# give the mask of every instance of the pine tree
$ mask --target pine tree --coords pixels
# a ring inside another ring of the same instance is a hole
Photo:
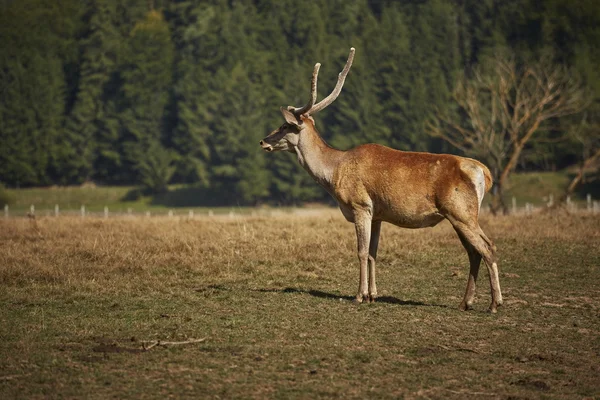
[[[73,54],[69,51],[74,29],[73,21],[77,12],[77,3],[65,1],[59,4],[49,3],[33,0],[0,4],[0,40],[3,44],[0,60],[1,81],[0,100],[0,179],[12,185],[31,185],[48,184],[52,182],[50,171],[52,164],[56,159],[67,100],[67,89],[64,71],[65,64],[70,61]]]
[[[220,34],[222,13],[217,5],[203,4],[187,1],[182,1],[173,4],[169,10],[173,29],[174,44],[177,50],[175,65],[175,81],[172,100],[174,127],[169,143],[179,154],[176,174],[180,180],[200,183],[205,186],[209,185],[210,148],[208,142],[211,132],[209,127],[214,116],[219,111],[213,109],[212,105],[219,101],[221,87],[221,83],[214,79],[217,66],[223,64],[224,50],[221,46]]]
[[[392,4],[383,8],[380,22],[378,28],[374,29],[368,41],[369,45],[366,49],[367,53],[366,60],[372,60],[365,69],[368,76],[375,78],[378,97],[378,106],[382,109],[379,124],[391,131],[385,141],[375,140],[379,143],[384,144],[400,149],[410,149],[410,142],[403,139],[410,129],[407,125],[409,116],[413,105],[409,100],[411,85],[415,85],[410,76],[410,64],[411,60],[410,45],[410,34],[406,22],[406,15],[402,12],[397,4]]]
[[[142,166],[149,165],[170,167],[171,163],[165,161],[172,153],[159,150],[166,136],[164,129],[165,108],[169,97],[169,89],[171,85],[174,50],[168,27],[161,11],[152,10],[147,13],[146,17],[135,25],[130,34],[125,53],[121,60],[120,75],[123,81],[120,91],[118,118],[123,131],[121,140],[123,144],[124,157],[144,182],[156,181],[154,177],[149,178],[144,175],[150,170]],[[164,190],[161,184],[150,189],[158,191]],[[168,178],[173,172],[164,171],[163,176]]]
[[[265,129],[265,125],[261,115],[254,111],[265,102],[261,99],[260,86],[251,82],[243,65],[239,63],[230,71],[220,68],[215,78],[224,83],[222,88],[220,101],[213,106],[221,111],[210,123],[211,134],[209,141],[212,162],[210,172],[212,186],[226,201],[241,204],[254,203],[268,196],[269,171],[265,168],[265,159],[258,149],[258,143]]]
[[[115,129],[111,129],[111,119],[105,99],[111,95],[106,92],[111,75],[116,72],[121,37],[115,26],[117,7],[115,2],[104,0],[94,0],[88,2],[82,18],[87,28],[81,34],[79,40],[80,55],[77,84],[72,109],[68,116],[62,139],[63,143],[60,153],[61,162],[58,173],[66,182],[80,182],[91,177],[110,182],[110,177],[116,175],[121,162],[119,152],[114,149],[114,143],[119,139]]]

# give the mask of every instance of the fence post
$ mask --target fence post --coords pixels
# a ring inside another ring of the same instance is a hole
[[[9,216],[9,208],[8,204],[5,204],[4,207],[4,216],[7,220]]]
[[[588,212],[592,210],[592,206],[593,206],[592,202],[592,198],[591,194],[588,193],[586,197],[587,203],[587,208]]]
[[[551,207],[552,207],[554,203],[554,199],[553,194],[551,194],[549,195],[549,199],[548,206]]]
[[[82,205],[81,208],[80,212],[81,214],[81,218],[84,218],[86,213],[85,206],[86,205]]]
[[[132,214],[132,208],[128,208],[127,211],[128,216],[131,216]]]
[[[146,217],[150,217],[151,216],[151,212],[150,211],[146,211]]]
[[[600,202],[598,201],[593,201],[593,213],[594,215],[600,212]]]
[[[213,211],[211,210],[208,211],[208,216],[211,217],[213,216]]]
[[[173,211],[171,210],[168,211],[168,216],[171,217],[173,217]]]
[[[515,214],[517,213],[517,204],[516,197],[513,196],[512,199],[512,213]]]
[[[105,206],[104,209],[104,217],[105,219],[108,218],[109,214],[109,210],[107,206]]]
[[[58,217],[59,215],[59,206],[60,205],[56,204],[55,203],[54,212],[55,217]]]
[[[30,205],[30,213],[29,211],[30,216],[33,216],[31,217],[35,216],[35,207],[32,203],[32,205]]]
[[[188,215],[190,219],[193,219],[194,215],[194,211],[193,210],[189,210],[189,211]]]

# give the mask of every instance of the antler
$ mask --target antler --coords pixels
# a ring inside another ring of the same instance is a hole
[[[310,115],[322,110],[331,104],[339,95],[344,84],[347,75],[351,67],[355,52],[355,48],[351,48],[346,64],[342,71],[338,76],[338,81],[333,91],[324,99],[315,105],[317,94],[317,81],[319,69],[321,64],[317,63],[314,68],[311,83],[311,98],[307,104],[299,109],[291,106],[287,109],[297,115],[307,114]]]
[[[314,67],[313,73],[311,81],[311,97],[308,103],[304,106],[299,108],[295,108],[291,106],[287,109],[297,115],[301,115],[308,112],[313,106],[316,101],[317,93],[317,82],[318,74],[321,64],[317,62]]]
[[[340,93],[345,81],[345,79],[351,67],[353,60],[355,52],[355,48],[351,47],[348,59],[344,68],[338,76],[338,80],[334,89],[328,96],[309,110],[308,114],[313,114],[320,111],[328,106],[337,98]]]

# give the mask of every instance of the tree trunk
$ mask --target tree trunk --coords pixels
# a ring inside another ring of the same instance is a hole
[[[584,161],[579,170],[577,174],[570,183],[564,194],[561,197],[559,201],[561,203],[565,202],[568,196],[572,195],[575,190],[582,180],[584,176],[585,170],[591,166],[600,156],[600,147],[597,151]]]
[[[504,187],[509,175],[515,168],[518,162],[521,153],[525,145],[526,141],[521,141],[514,144],[512,153],[508,161],[504,167],[498,179],[495,183],[496,191],[493,193],[491,210],[493,215],[497,215],[501,211],[505,216],[510,212],[504,200],[503,191]]]
[[[492,197],[490,206],[490,210],[495,217],[500,214],[507,215],[508,213],[508,208],[504,200],[503,186],[502,177],[497,181],[495,182],[492,191]]]
[[[510,174],[515,168],[518,162],[521,153],[525,143],[515,143],[512,153],[501,174],[498,182],[502,185],[506,182],[507,179]]]
[[[538,128],[541,122],[538,118],[528,130],[521,140],[514,142],[513,146],[513,150],[508,161],[503,170],[499,179],[499,183],[502,188],[507,179],[510,174],[515,169],[519,159],[521,153],[525,145],[533,134]]]

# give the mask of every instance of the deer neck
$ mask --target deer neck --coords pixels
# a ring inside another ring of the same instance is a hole
[[[333,189],[333,176],[336,169],[344,152],[330,147],[322,138],[314,126],[310,123],[301,134],[296,149],[298,160],[301,165],[313,178],[318,183],[331,193]]]

